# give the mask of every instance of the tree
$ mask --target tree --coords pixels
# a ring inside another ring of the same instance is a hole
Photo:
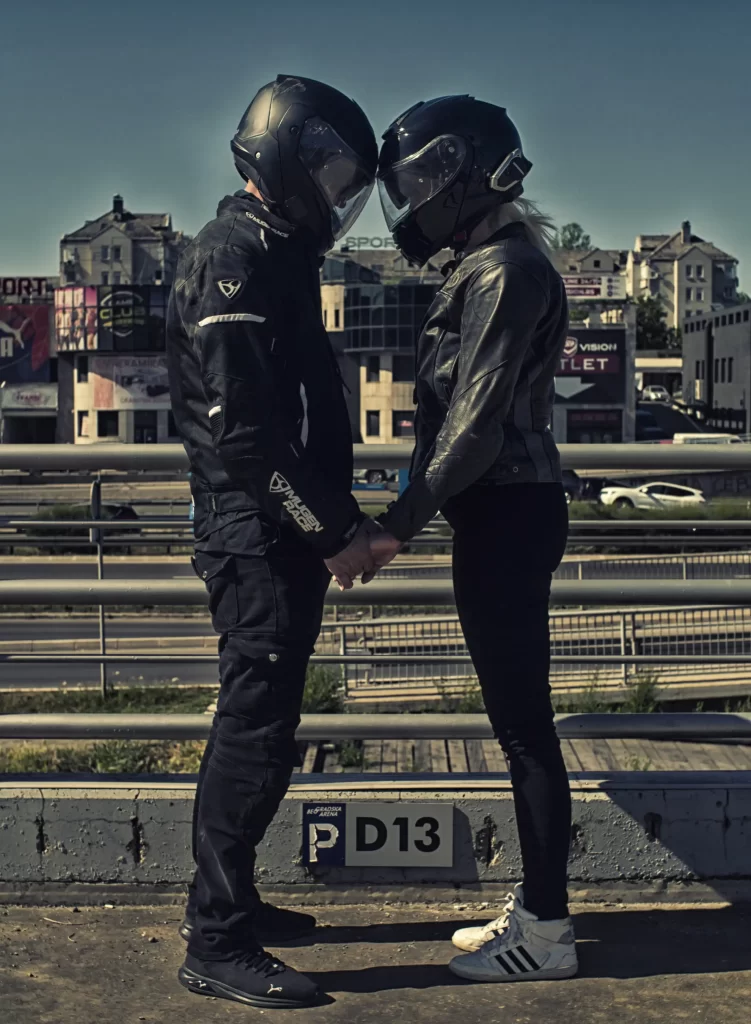
[[[660,299],[654,296],[640,296],[637,301],[637,331],[636,344],[637,350],[668,350],[679,351],[681,347],[681,331],[668,326],[664,307]]]
[[[751,296],[748,295],[748,293],[739,290],[737,293],[737,304],[743,304],[751,302]]]
[[[592,249],[591,237],[585,233],[580,224],[574,222],[564,225],[555,233],[552,244],[554,249],[559,250],[578,250],[584,251]]]

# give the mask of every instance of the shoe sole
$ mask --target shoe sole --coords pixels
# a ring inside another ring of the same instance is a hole
[[[261,995],[254,996],[198,974],[183,966],[178,970],[178,981],[191,993],[234,1001],[257,1008],[268,1009],[293,1009],[313,1006],[319,1000],[319,992],[307,1000],[276,999]]]
[[[450,963],[449,968],[455,975],[469,981],[481,983],[501,983],[544,980],[564,980],[575,976],[578,972],[578,964],[564,968],[538,971],[509,975],[479,975]]]

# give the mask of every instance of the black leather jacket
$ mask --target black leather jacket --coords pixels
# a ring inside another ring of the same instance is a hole
[[[222,200],[216,219],[205,226],[181,256],[168,312],[167,345],[173,414],[189,458],[194,502],[196,547],[236,554],[263,554],[284,530],[326,558],[344,548],[363,518],[351,493],[353,470],[352,436],[338,366],[321,318],[318,256],[297,236],[294,227],[270,213],[244,190]]]
[[[544,255],[527,240],[524,226],[512,223],[461,260],[435,298],[422,325],[416,351],[416,442],[408,488],[380,519],[384,526],[401,540],[408,540],[423,528],[447,500],[478,481],[501,484],[561,481],[560,461],[550,428],[554,398],[554,378],[564,346],[568,322],[568,308],[562,279]]]

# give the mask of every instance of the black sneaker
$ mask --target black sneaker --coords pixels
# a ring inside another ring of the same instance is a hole
[[[192,993],[231,1000],[259,1008],[298,1008],[312,1005],[319,999],[320,991],[315,983],[263,950],[253,950],[238,954],[235,959],[228,961],[204,961],[187,954],[183,965],[178,972],[178,981]]]
[[[303,937],[312,933],[316,926],[316,918],[312,915],[277,907],[267,903],[261,903],[254,920],[254,936],[258,942],[274,946]],[[181,937],[188,942],[194,928],[194,918],[187,914],[178,930]]]

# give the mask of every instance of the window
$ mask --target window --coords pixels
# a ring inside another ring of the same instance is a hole
[[[103,245],[101,248],[101,261],[105,262],[109,261],[109,247]]]
[[[121,259],[121,247],[115,245],[112,250],[112,257],[114,261],[119,262]]]
[[[101,282],[104,286],[109,284],[109,276],[108,272],[102,272],[101,277]]]
[[[696,360],[695,369],[695,376],[697,379],[701,379],[701,365],[700,360]]]
[[[137,444],[157,443],[157,412],[152,410],[138,410],[133,413],[134,421],[134,442]]]
[[[698,280],[703,281],[705,280],[705,269],[704,265],[696,265],[696,275]]]
[[[394,411],[392,415],[392,437],[414,437],[414,424],[415,414],[413,409],[406,411]]]
[[[601,265],[601,261],[599,260],[594,260],[593,263],[594,268],[600,269]]]
[[[88,417],[89,415],[87,410],[78,410],[77,415],[77,437],[88,437],[88,425],[89,421]]]
[[[118,285],[121,283],[121,272],[117,271],[113,273],[113,284]]]
[[[692,301],[693,290],[690,286],[685,289],[685,298],[688,302]]]
[[[576,265],[569,265],[568,270],[569,268],[569,271],[575,272],[577,269]]]
[[[393,382],[413,382],[415,378],[414,367],[414,361],[412,357],[407,355],[394,355],[392,365],[393,370],[392,377]]]
[[[334,311],[334,325],[336,329],[340,329],[340,309],[337,307]]]
[[[696,301],[700,302],[704,300],[704,288],[696,288]]]
[[[719,358],[715,358],[714,363],[714,381],[716,384],[719,380]]]
[[[378,383],[380,379],[380,357],[376,355],[367,357],[366,366],[366,383]]]
[[[736,313],[735,318],[735,322],[740,324],[741,320],[741,315],[740,311]]]
[[[88,380],[88,374],[89,370],[88,365],[88,356],[83,356],[78,358],[77,363],[77,383],[86,383]]]
[[[733,296],[733,290],[732,286],[726,286],[724,289],[724,297],[727,298],[732,298]]]
[[[375,437],[380,436],[380,410],[366,410],[366,436],[371,437]]]
[[[97,436],[101,438],[104,437],[119,437],[119,413],[116,411],[103,411],[99,410],[97,414]]]
[[[747,309],[743,311],[743,321],[748,323],[749,319],[749,310]]]
[[[167,434],[169,438],[180,437],[177,430],[173,412],[170,410],[168,411],[167,426]]]
[[[323,323],[324,327],[327,327],[327,313],[328,311],[325,307],[323,310]]]
[[[721,358],[721,375],[720,379],[723,384],[726,378],[726,365],[727,361],[726,358]]]
[[[732,383],[733,379],[733,366],[734,358],[729,356],[728,361],[728,383]]]
[[[726,326],[727,324],[727,317],[726,315],[722,315],[720,319],[721,326]]]

